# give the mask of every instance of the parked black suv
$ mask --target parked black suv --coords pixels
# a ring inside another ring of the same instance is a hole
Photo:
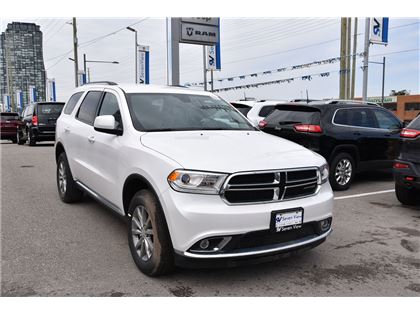
[[[397,198],[402,204],[411,205],[420,205],[420,116],[417,116],[406,128],[402,130],[401,135],[400,153],[394,164],[395,189]]]
[[[398,152],[398,144],[400,131],[403,127],[403,123],[389,111],[377,105],[350,101],[333,100],[329,101],[312,102],[308,104],[301,104],[293,103],[277,105],[274,111],[259,124],[260,128],[265,132],[294,141],[322,155],[329,162],[330,170],[330,182],[333,189],[338,190],[348,189],[354,177],[356,172],[385,168],[391,169]]]
[[[39,102],[26,106],[22,112],[21,123],[17,130],[17,141],[20,145],[26,142],[31,146],[35,145],[39,141],[55,141],[55,132],[56,120],[60,115],[65,103],[59,102]]]

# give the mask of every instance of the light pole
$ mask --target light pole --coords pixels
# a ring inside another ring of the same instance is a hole
[[[85,79],[87,75],[86,71],[87,69],[86,64],[89,63],[100,63],[115,64],[119,64],[119,62],[117,61],[111,61],[93,60],[87,60],[86,58],[86,54],[83,54],[83,63]],[[70,60],[74,62],[74,59],[72,58],[67,58]],[[90,80],[90,74],[89,76],[89,82]],[[87,81],[86,79],[84,80]],[[84,82],[86,83],[88,82]]]
[[[135,29],[128,26],[128,27],[125,28],[135,33],[135,82],[137,85],[138,81],[138,33]]]

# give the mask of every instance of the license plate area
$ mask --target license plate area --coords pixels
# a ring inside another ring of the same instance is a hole
[[[294,208],[281,210],[271,211],[271,217],[270,228],[271,232],[276,233],[292,230],[299,229],[302,227],[303,221],[304,209],[300,207],[298,208]]]

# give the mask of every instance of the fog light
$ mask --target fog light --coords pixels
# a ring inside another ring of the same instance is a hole
[[[205,239],[206,240],[202,240],[200,243],[200,248],[204,250],[208,248],[209,246],[209,240]]]
[[[330,228],[331,224],[331,220],[329,217],[328,219],[322,220],[320,223],[320,227],[322,232],[324,232],[328,230]]]

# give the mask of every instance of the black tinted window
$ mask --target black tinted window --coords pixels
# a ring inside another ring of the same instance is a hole
[[[269,115],[274,109],[275,105],[271,105],[273,106],[266,106],[262,107],[259,113],[260,118],[261,117],[265,117]]]
[[[0,117],[2,122],[3,121],[18,120],[19,118],[19,117],[17,113],[1,113]]]
[[[414,119],[407,127],[408,128],[419,130],[420,130],[420,116],[416,116],[418,117]]]
[[[117,128],[121,128],[122,127],[122,123],[121,116],[118,104],[118,100],[117,100],[116,96],[110,93],[105,93],[98,115],[98,116],[107,115],[113,115],[117,124]]]
[[[62,104],[57,104],[59,103],[55,104],[39,104],[37,107],[37,114],[40,116],[53,116],[55,117],[60,115],[64,105]]]
[[[354,109],[341,109],[336,112],[334,119],[334,123],[344,125],[361,127],[376,128],[375,120],[372,113],[368,108],[356,108]]]
[[[80,106],[77,116],[80,120],[89,124],[93,124],[94,119],[96,115],[96,112],[99,101],[102,94],[102,92],[96,91],[91,91],[93,92],[88,92],[88,93]]]
[[[64,110],[64,114],[71,114],[75,106],[79,100],[83,93],[84,92],[79,92],[74,94],[73,94],[68,101],[66,105]]]
[[[401,127],[401,124],[399,120],[395,118],[392,114],[384,110],[377,109],[373,110],[373,111],[375,115],[378,125],[379,128],[384,129],[397,129]]]
[[[280,109],[277,109],[264,119],[270,124],[279,124],[283,125],[290,124],[297,124],[301,123],[306,124],[316,124],[316,125],[320,124],[320,113],[317,111],[309,111]]]

